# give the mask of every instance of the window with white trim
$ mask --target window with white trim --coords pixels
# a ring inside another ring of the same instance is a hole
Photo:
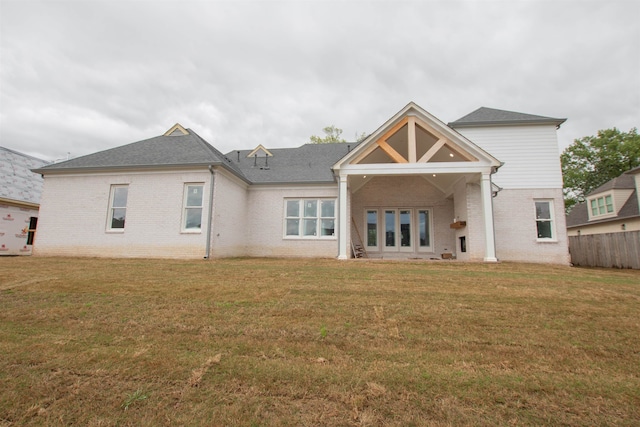
[[[203,197],[204,183],[186,183],[184,189],[183,213],[182,230],[188,232],[200,232],[202,223]]]
[[[554,208],[552,200],[535,200],[535,211],[537,238],[538,241],[550,241],[556,238],[554,226]]]
[[[109,205],[109,214],[108,218],[107,229],[111,231],[124,231],[125,226],[128,192],[128,185],[112,185],[111,187]]]
[[[335,237],[335,199],[285,199],[285,238],[330,238]]]
[[[613,196],[611,194],[589,199],[591,213],[591,217],[601,216],[610,214],[614,213]]]

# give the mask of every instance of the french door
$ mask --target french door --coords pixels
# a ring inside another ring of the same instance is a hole
[[[404,252],[431,251],[431,227],[430,210],[426,209],[394,208],[384,208],[382,209],[370,209],[366,210],[365,218],[366,222],[367,250],[386,252]]]
[[[412,225],[412,219],[411,210],[407,209],[384,209],[384,228],[385,232],[384,245],[384,251],[394,251],[413,252]]]

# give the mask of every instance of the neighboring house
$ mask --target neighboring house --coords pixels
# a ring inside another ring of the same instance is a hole
[[[31,172],[31,169],[42,167],[48,163],[43,160],[38,159],[0,146],[0,255],[28,255],[32,254],[32,248],[37,222],[40,197],[43,181],[42,177],[38,174]]]
[[[640,167],[637,167],[607,182],[588,194],[585,202],[575,205],[566,217],[568,236],[588,235],[640,230]]]
[[[448,125],[411,102],[360,143],[308,144],[295,148],[278,149],[261,146],[222,154],[191,130],[176,124],[164,135],[37,169],[45,178],[36,254],[49,255],[197,258],[240,256],[290,256],[351,258],[361,245],[367,256],[381,258],[451,258],[488,261],[509,260],[568,264],[569,260],[556,130],[565,120],[485,108],[481,108]]]

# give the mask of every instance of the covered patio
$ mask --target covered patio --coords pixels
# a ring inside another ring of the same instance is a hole
[[[501,164],[498,160],[416,105],[410,103],[332,167],[339,181],[338,215],[339,259],[350,259],[354,245],[361,245],[369,256],[383,258],[433,258],[453,256],[468,260],[496,261],[492,200],[493,191],[491,176]]]

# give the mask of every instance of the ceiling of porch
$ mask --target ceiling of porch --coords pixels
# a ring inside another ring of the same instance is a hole
[[[466,183],[479,182],[479,174],[467,173],[448,173],[444,174],[423,174],[417,175],[424,179],[426,184],[431,185],[435,187],[447,196],[452,193],[455,185],[458,181],[464,178]],[[349,175],[349,186],[351,191],[355,193],[374,178],[388,179],[394,177],[398,177],[398,175],[355,175]]]

